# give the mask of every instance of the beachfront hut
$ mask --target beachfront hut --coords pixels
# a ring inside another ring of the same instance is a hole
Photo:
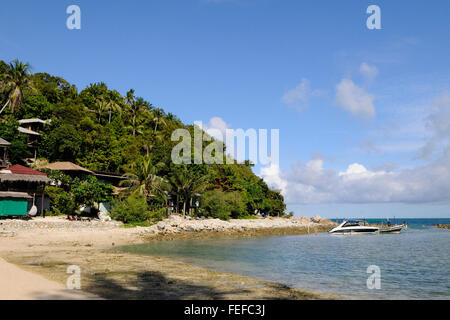
[[[0,191],[5,192],[14,192],[25,193],[29,195],[39,195],[41,200],[36,203],[39,212],[43,215],[45,210],[49,208],[49,200],[45,198],[44,189],[46,184],[49,184],[51,181],[46,174],[20,165],[14,165],[6,169],[0,170]]]
[[[0,168],[6,167],[10,165],[9,161],[8,160],[8,149],[11,145],[12,144],[5,140],[0,137]]]
[[[83,179],[90,175],[94,175],[94,172],[75,164],[71,162],[57,162],[48,164],[39,167],[43,169],[48,169],[61,172],[66,175],[70,176],[71,178],[75,178],[77,177]]]
[[[28,208],[30,204],[31,196],[26,193],[16,192],[8,192],[0,191],[0,217],[13,217],[26,216],[28,212]]]

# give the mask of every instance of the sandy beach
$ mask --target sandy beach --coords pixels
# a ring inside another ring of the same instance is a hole
[[[2,285],[0,291],[0,299],[178,299],[324,299],[335,298],[288,287],[282,284],[232,274],[213,271],[163,257],[141,256],[114,250],[117,246],[144,243],[151,241],[168,241],[180,239],[243,237],[304,234],[329,230],[331,226],[329,220],[312,221],[307,218],[299,219],[284,219],[278,218],[251,220],[232,220],[228,222],[217,220],[184,219],[175,215],[162,223],[149,227],[124,228],[119,222],[69,222],[61,217],[38,218],[31,221],[11,220],[0,220],[0,281]],[[72,275],[67,273],[68,267],[74,265],[80,268],[81,290],[66,290],[66,281]]]

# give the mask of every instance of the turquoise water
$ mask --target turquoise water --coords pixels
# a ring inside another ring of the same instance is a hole
[[[431,225],[439,223],[450,224],[450,219],[401,219],[408,223],[408,230],[399,234],[347,236],[334,236],[324,233],[312,235],[275,237],[244,239],[216,239],[163,242],[124,247],[123,250],[139,254],[165,256],[219,271],[230,272],[257,278],[280,282],[295,287],[325,293],[331,293],[347,299],[450,299],[450,230],[432,228]],[[367,268],[371,265],[378,265],[381,271],[381,289],[369,290],[366,283],[368,277]]]

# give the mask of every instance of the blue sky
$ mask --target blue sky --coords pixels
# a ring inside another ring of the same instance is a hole
[[[187,124],[199,120],[208,124],[212,117],[230,128],[280,129],[280,168],[255,168],[272,186],[283,189],[291,210],[299,214],[347,217],[351,216],[450,217],[450,150],[449,146],[450,38],[450,3],[446,1],[367,1],[357,0],[335,1],[232,0],[102,1],[33,1],[18,0],[2,4],[0,15],[0,58],[7,61],[17,58],[31,63],[36,72],[46,72],[63,77],[81,89],[90,83],[102,81],[124,94],[130,88],[154,104],[177,115]],[[81,7],[82,30],[66,29],[66,8],[73,3]],[[381,8],[382,30],[368,30],[366,8],[373,3]]]

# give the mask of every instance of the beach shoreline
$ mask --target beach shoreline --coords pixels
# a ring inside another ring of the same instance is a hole
[[[139,244],[155,241],[168,241],[194,239],[297,235],[326,231],[332,227],[328,220],[314,222],[298,219],[285,219],[281,218],[228,221],[185,219],[175,216],[157,225],[146,227],[126,228],[115,222],[102,223],[98,222],[68,222],[61,218],[41,218],[30,221],[0,220],[0,257],[24,270],[37,274],[63,286],[70,275],[67,271],[68,266],[79,266],[81,271],[82,292],[105,299],[243,299],[336,299],[331,295],[325,295],[288,287],[282,284],[238,275],[210,270],[164,257],[137,255],[114,250],[117,246]],[[7,298],[8,293],[0,291],[0,299]]]

